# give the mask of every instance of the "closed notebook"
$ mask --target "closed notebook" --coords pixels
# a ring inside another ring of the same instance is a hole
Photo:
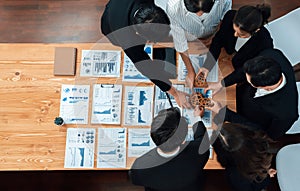
[[[76,71],[76,57],[77,49],[72,47],[56,47],[55,49],[54,68],[54,75],[75,75]]]

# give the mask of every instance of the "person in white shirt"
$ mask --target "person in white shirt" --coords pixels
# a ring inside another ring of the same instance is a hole
[[[231,9],[232,4],[232,0],[169,0],[166,7],[166,11],[170,19],[171,25],[171,34],[173,38],[175,48],[179,53],[187,69],[188,73],[186,80],[188,86],[192,89],[195,76],[195,72],[190,59],[189,60],[188,45],[188,41],[193,41],[200,38],[206,38],[213,35],[216,31],[220,22],[227,11]]]

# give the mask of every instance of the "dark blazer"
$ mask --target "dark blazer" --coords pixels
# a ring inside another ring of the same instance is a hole
[[[171,87],[171,82],[168,75],[163,68],[163,63],[158,61],[152,61],[144,50],[146,39],[142,38],[141,36],[137,35],[135,30],[131,27],[132,23],[132,19],[136,11],[140,8],[141,4],[147,3],[148,4],[154,4],[154,0],[110,0],[107,5],[101,18],[101,30],[104,35],[111,41],[111,43],[122,48],[126,54],[131,60],[139,71],[148,78],[163,91],[168,91]]]
[[[259,56],[269,57],[275,60],[280,64],[282,71],[286,78],[287,84],[276,92],[260,97],[254,98],[257,89],[253,87],[248,83],[246,82],[239,86],[238,95],[236,99],[238,107],[238,114],[228,109],[227,109],[225,114],[224,108],[214,119],[214,123],[220,124],[224,121],[226,121],[248,125],[249,121],[256,124],[258,128],[264,130],[273,140],[277,140],[287,132],[298,118],[298,94],[293,69],[290,63],[280,50],[274,49],[268,49],[261,52]]]
[[[244,63],[248,60],[255,57],[264,49],[273,48],[273,41],[269,32],[265,27],[261,27],[260,30],[253,34],[251,38],[236,52],[235,50],[235,46],[237,39],[234,35],[235,32],[233,28],[233,19],[237,11],[235,10],[231,10],[226,13],[222,22],[220,28],[214,37],[212,41],[211,45],[209,49],[210,55],[209,53],[204,65],[204,67],[210,70],[214,65],[218,59],[222,48],[224,48],[227,53],[231,55],[234,54],[232,58],[232,64],[235,70],[230,74],[224,78],[224,82],[226,87],[234,84],[244,80],[245,76],[241,74],[241,70]]]
[[[290,129],[292,125],[298,118],[298,94],[295,79],[294,72],[291,64],[281,51],[276,49],[269,49],[264,51],[259,54],[261,56],[272,58],[280,64],[282,71],[286,78],[287,83],[284,87],[277,91],[273,93],[260,97],[254,98],[257,89],[253,87],[248,83],[244,83],[239,89],[239,97],[237,97],[237,105],[239,105],[239,113],[251,121],[261,125],[263,129],[267,132],[270,137],[276,140],[283,135]]]
[[[179,153],[175,156],[168,158],[163,157],[158,154],[156,147],[147,153],[136,159],[129,172],[132,183],[136,185],[144,186],[145,191],[201,191],[204,182],[203,173],[203,169],[209,158],[209,139],[203,122],[198,122],[192,127],[197,131],[194,131],[194,140],[181,145]],[[206,151],[203,153],[199,153],[200,150]],[[201,149],[199,148],[201,143]]]

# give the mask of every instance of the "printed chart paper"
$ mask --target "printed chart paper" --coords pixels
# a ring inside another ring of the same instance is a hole
[[[171,106],[168,100],[167,96],[165,92],[161,91],[159,87],[155,86],[155,90],[154,105],[154,116],[156,116],[157,115],[159,111],[170,108]],[[184,85],[182,84],[173,84],[173,85],[176,89],[184,92],[185,90]],[[171,94],[169,94],[171,101],[173,105],[173,107],[177,107],[181,109],[181,107],[179,107],[174,98]]]
[[[94,84],[93,95],[92,114],[91,119],[91,123],[96,124],[120,124],[121,122],[121,115],[122,93],[122,85],[112,84]]]
[[[155,148],[155,145],[150,136],[150,128],[129,128],[128,131],[128,157],[139,157],[149,151],[153,148]]]
[[[153,87],[139,86],[125,86],[125,93],[124,118],[125,119],[124,124],[127,125],[143,125],[148,126],[151,124],[152,120],[153,95],[154,89]]]
[[[198,73],[200,67],[202,67],[206,58],[206,53],[205,55],[201,55],[191,54],[189,56],[193,66],[196,74]],[[179,55],[178,64],[178,81],[180,82],[184,82],[188,73],[184,63],[181,57]],[[207,77],[207,82],[218,82],[218,61],[209,73]]]
[[[65,156],[64,167],[67,168],[93,168],[94,166],[94,159],[95,135],[96,137],[95,129],[91,128],[67,128],[66,146],[65,151]]]
[[[97,160],[97,168],[125,168],[126,166],[126,137],[127,133],[126,132],[126,128],[98,128],[98,140],[97,153],[98,151]]]
[[[101,77],[120,77],[120,75],[121,51],[105,50],[82,50],[81,66],[80,71],[80,76]]]
[[[61,89],[60,110],[60,117],[62,117],[66,125],[67,124],[87,124],[88,122],[88,114],[89,100],[89,96],[90,86],[88,85],[62,85]]]
[[[133,63],[130,59],[125,53],[124,56],[123,73],[123,81],[134,82],[150,82],[150,80],[145,76],[138,71]],[[151,59],[153,58],[153,46],[150,44],[146,44],[144,48],[144,51],[148,54]]]

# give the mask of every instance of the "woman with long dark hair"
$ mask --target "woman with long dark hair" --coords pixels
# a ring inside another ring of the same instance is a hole
[[[263,4],[255,6],[246,5],[241,7],[237,10],[231,10],[226,13],[218,31],[212,40],[207,57],[203,67],[198,71],[205,73],[206,77],[210,69],[212,69],[219,57],[222,48],[224,48],[227,54],[232,55],[232,60],[231,60],[234,71],[223,79],[223,81],[218,83],[210,84],[208,88],[214,90],[214,94],[221,90],[223,86],[227,87],[245,80],[245,76],[243,73],[242,67],[246,61],[258,55],[262,51],[266,49],[273,48],[273,40],[268,30],[263,25],[267,23],[270,16],[271,10],[270,5]]]
[[[271,166],[274,150],[273,146],[274,142],[265,132],[258,130],[254,130],[252,127],[234,123],[224,123],[220,131],[219,132],[215,131],[214,133],[219,133],[217,138],[213,145],[213,147],[217,155],[217,159],[221,165],[225,168],[227,177],[232,187],[237,191],[259,191],[267,187],[270,182],[270,177],[273,177],[277,170],[272,169]]]

